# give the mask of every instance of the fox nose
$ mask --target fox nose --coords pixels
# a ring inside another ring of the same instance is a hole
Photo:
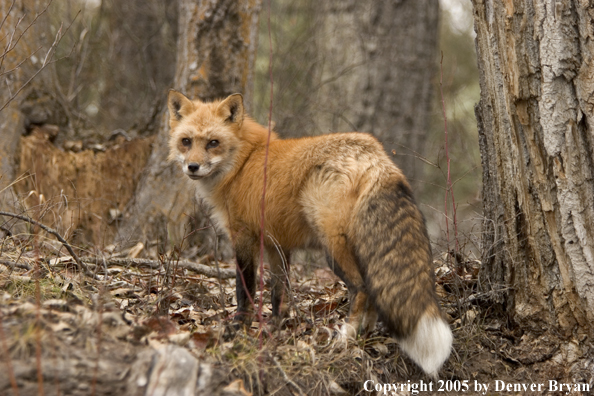
[[[187,166],[188,171],[192,172],[193,173],[197,172],[199,170],[200,166],[198,163],[189,163]]]

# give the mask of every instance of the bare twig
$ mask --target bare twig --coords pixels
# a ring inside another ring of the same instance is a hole
[[[35,50],[29,55],[22,60],[15,66],[11,69],[3,71],[0,71],[0,76],[6,75],[16,71],[17,70],[29,59],[39,51],[42,47],[40,47]]]
[[[17,89],[0,108],[0,112],[9,105],[24,88],[29,85],[34,78],[49,65],[69,57],[75,48],[73,47],[69,54],[57,59],[53,59],[55,50],[78,16],[80,12],[79,11],[63,33],[63,23],[60,27],[54,38],[54,40],[47,52],[39,69],[35,71],[32,76]],[[25,31],[18,37],[16,42],[11,47],[12,37],[9,41],[7,48],[0,58],[0,69],[5,56],[14,49],[19,40],[30,27],[35,24],[40,15],[46,11],[52,1],[50,1],[46,7],[41,13],[37,14],[35,18],[30,25],[26,27]],[[40,47],[31,54],[25,58],[25,60],[31,58],[42,47]],[[22,21],[22,17],[17,23],[17,25]]]
[[[12,10],[15,4],[16,0],[13,0],[6,14],[0,23],[0,29],[2,28]]]
[[[8,212],[0,211],[0,215],[15,218],[29,223],[38,226],[47,232],[55,236],[64,246],[68,251],[75,261],[80,271],[85,273],[86,275],[93,276],[92,272],[83,264],[74,251],[71,246],[57,231],[39,222],[28,217]]]
[[[13,44],[13,40],[18,27],[25,17],[25,14],[18,20],[14,27],[14,29],[9,40],[8,41],[4,53],[0,55],[0,69],[1,69],[4,59],[16,46],[27,31],[36,23],[40,16],[44,14],[47,10],[51,4],[53,0],[50,0],[44,9],[35,16],[33,20],[23,31],[16,39],[16,40]],[[13,8],[15,1],[13,1],[2,23],[2,26],[8,17]]]

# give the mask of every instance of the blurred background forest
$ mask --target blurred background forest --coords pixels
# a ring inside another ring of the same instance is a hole
[[[432,241],[442,250],[447,249],[448,218],[453,221],[451,197],[446,198],[449,156],[451,166],[450,175],[456,202],[458,231],[470,253],[477,250],[481,208],[479,196],[481,172],[473,107],[479,94],[472,24],[472,5],[465,0],[442,0],[440,14],[434,1],[407,12],[420,13],[422,7],[425,20],[419,21],[409,15],[386,15],[383,21],[377,18],[387,10],[357,8],[356,3],[319,3],[311,0],[271,1],[271,9],[264,3],[260,13],[256,56],[253,65],[253,88],[246,86],[244,93],[250,115],[266,126],[270,107],[276,130],[282,137],[297,137],[337,131],[357,130],[376,134],[411,181],[428,222]],[[177,2],[149,1],[74,1],[52,2],[37,24],[43,40],[48,41],[60,32],[51,64],[37,76],[35,88],[26,90],[18,98],[20,109],[25,115],[26,135],[40,126],[49,126],[52,142],[58,149],[75,153],[88,150],[104,152],[116,142],[152,136],[159,131],[165,96],[169,88],[180,88],[175,81],[179,16]],[[82,211],[102,218],[102,224],[85,225],[83,220],[61,227],[105,245],[114,238],[105,223],[116,224],[131,211],[129,202],[136,184],[121,188],[116,198],[103,191],[86,191],[81,186],[68,193],[69,186],[41,189],[42,179],[52,180],[48,170],[34,169],[22,153],[12,179],[29,171],[33,173],[15,188],[20,196],[43,194],[46,200],[52,195],[68,195],[70,199],[113,201],[109,207],[85,207]],[[139,179],[148,154],[137,147],[137,162],[130,165],[135,179]],[[446,156],[444,108],[446,112],[449,144]],[[352,17],[374,13],[374,20]],[[271,74],[274,85],[273,101],[270,105]],[[27,61],[35,65],[40,54],[35,54]],[[139,232],[132,227],[122,227],[124,233]],[[200,97],[217,96],[215,89]],[[39,153],[32,149],[30,157],[39,159]],[[139,144],[154,144],[149,139]],[[440,72],[443,77],[440,94]]]
[[[432,72],[429,83],[430,95],[419,97],[409,110],[415,111],[415,106],[428,117],[426,131],[416,131],[424,140],[414,149],[398,139],[400,131],[396,128],[388,132],[392,136],[383,141],[389,153],[394,148],[393,159],[402,167],[416,189],[417,198],[428,221],[433,242],[439,246],[438,251],[446,249],[446,234],[444,206],[447,176],[442,99],[445,106],[448,124],[451,173],[458,212],[458,227],[470,253],[478,248],[482,207],[480,200],[481,173],[474,107],[479,97],[478,73],[476,64],[471,2],[463,0],[442,0],[439,21],[438,42],[426,68]],[[326,98],[316,93],[321,88],[316,75],[324,61],[325,53],[316,53],[317,41],[326,39],[320,29],[319,3],[308,0],[286,2],[273,2],[271,24],[272,36],[274,95],[272,118],[281,135],[298,136],[325,133],[323,119],[328,106],[324,102]],[[264,11],[261,19],[258,52],[255,68],[255,89],[253,114],[258,121],[266,125],[269,111],[270,90],[268,32],[268,22]],[[333,130],[372,132],[367,124],[359,128],[353,125],[344,124]],[[429,112],[423,112],[420,99],[429,99]],[[440,94],[440,67],[443,74],[443,98]],[[369,67],[363,62],[355,66],[364,69]],[[347,43],[340,48],[348,54]],[[406,46],[395,51],[408,51]],[[450,205],[449,212],[451,218],[452,210]],[[310,115],[303,119],[302,114]],[[395,22],[394,29],[399,29]]]

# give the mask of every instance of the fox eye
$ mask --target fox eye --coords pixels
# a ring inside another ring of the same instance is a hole
[[[215,148],[219,146],[219,141],[217,140],[213,140],[209,141],[206,147],[208,149]]]
[[[191,140],[188,138],[183,138],[181,141],[182,145],[186,147],[187,147],[191,146]]]

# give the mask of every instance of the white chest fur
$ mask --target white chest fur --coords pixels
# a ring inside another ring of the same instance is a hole
[[[224,210],[217,205],[214,204],[212,197],[212,187],[208,181],[204,180],[201,180],[195,183],[196,189],[196,197],[198,201],[202,203],[208,208],[208,212],[213,223],[218,231],[222,231],[228,234],[229,225],[228,221],[228,217]]]

